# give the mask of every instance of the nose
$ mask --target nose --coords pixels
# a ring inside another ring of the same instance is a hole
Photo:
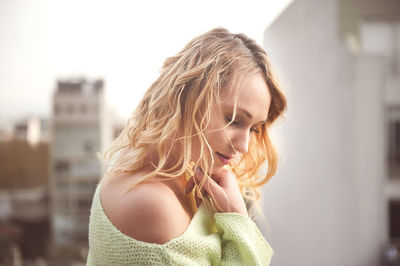
[[[246,130],[240,130],[240,132],[237,132],[232,140],[232,144],[234,149],[239,152],[242,153],[246,153],[248,150],[249,140],[250,136],[250,132]]]

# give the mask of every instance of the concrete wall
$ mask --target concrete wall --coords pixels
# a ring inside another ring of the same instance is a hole
[[[277,174],[264,190],[263,207],[268,223],[268,230],[263,231],[276,253],[272,261],[272,265],[350,265],[379,265],[380,248],[385,241],[385,227],[383,191],[384,167],[382,95],[377,80],[382,72],[378,70],[382,61],[370,59],[357,59],[352,56],[339,36],[339,1],[331,0],[295,0],[266,31],[264,45],[285,87],[288,98],[288,110],[286,120],[273,131],[279,137],[278,144],[282,159]]]

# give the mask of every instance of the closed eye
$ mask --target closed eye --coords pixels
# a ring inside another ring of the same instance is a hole
[[[240,122],[236,120],[232,120],[232,118],[228,116],[225,116],[226,123],[231,126],[235,126],[238,127],[240,126]],[[254,132],[256,134],[260,133],[259,126],[259,125],[255,126],[250,128],[250,132]]]
[[[236,120],[232,120],[232,118],[228,116],[225,117],[226,123],[228,123],[230,125],[235,125],[235,126],[239,125],[239,122]]]

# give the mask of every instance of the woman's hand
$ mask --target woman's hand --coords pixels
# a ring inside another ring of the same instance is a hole
[[[217,212],[235,212],[248,216],[246,206],[237,183],[235,174],[232,171],[226,170],[221,174],[217,176],[213,175],[210,176],[204,173],[202,169],[198,167],[195,172],[194,176],[189,179],[186,185],[185,193],[191,192],[197,183],[195,194],[197,207],[201,204],[201,199],[198,195],[200,188],[203,195],[209,196],[210,199],[215,207]]]

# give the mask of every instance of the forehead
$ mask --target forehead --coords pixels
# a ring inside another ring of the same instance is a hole
[[[234,107],[237,99],[237,107],[245,110],[251,114],[255,118],[261,121],[267,119],[271,98],[270,91],[262,74],[258,72],[254,73],[250,73],[245,75],[235,75],[232,79],[229,85],[222,89],[220,93],[219,100],[223,107]]]

